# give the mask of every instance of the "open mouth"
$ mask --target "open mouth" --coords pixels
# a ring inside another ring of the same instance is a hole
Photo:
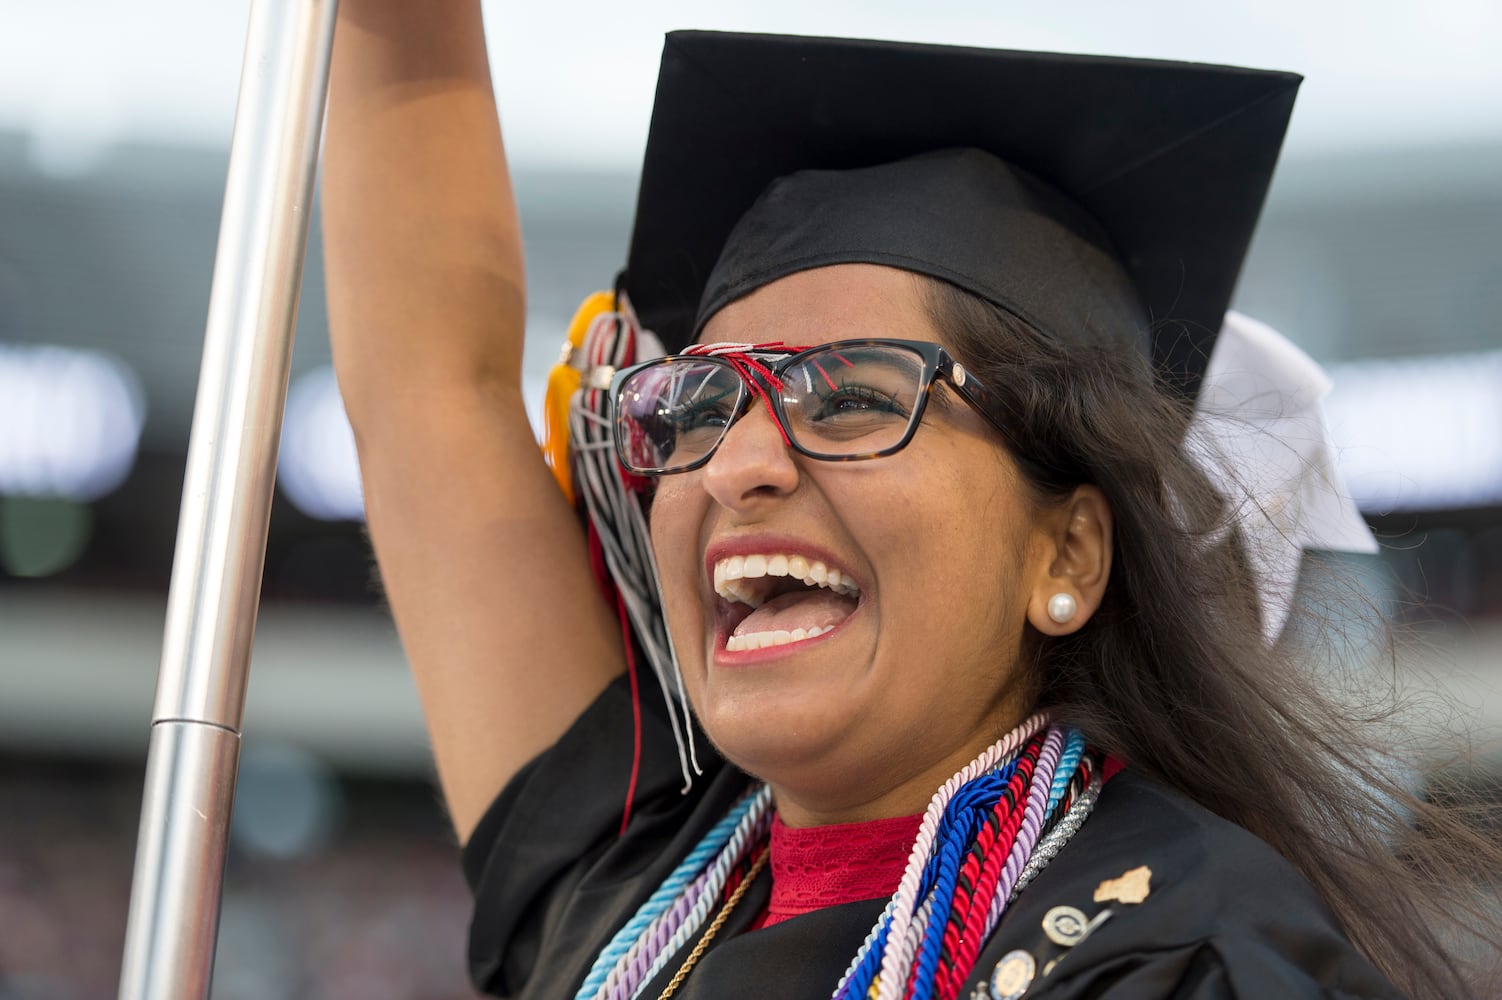
[[[845,621],[859,606],[861,588],[846,574],[819,561],[799,555],[770,553],[732,556],[717,561],[713,568],[714,589],[720,600],[720,622],[727,652],[746,651],[794,643],[824,635]]]

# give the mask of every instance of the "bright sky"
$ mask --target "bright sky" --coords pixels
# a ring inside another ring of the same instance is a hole
[[[737,2],[546,0],[488,4],[487,18],[509,147],[519,164],[630,167],[640,158],[663,31],[681,27],[878,37],[1009,47],[1187,59],[1294,70],[1307,76],[1286,150],[1294,158],[1350,147],[1383,148],[1502,140],[1502,3],[1492,0],[1070,0],[1049,4],[1018,0],[747,0]],[[57,169],[82,168],[101,147],[122,138],[227,145],[250,0],[0,0],[0,128],[30,132],[36,158]]]

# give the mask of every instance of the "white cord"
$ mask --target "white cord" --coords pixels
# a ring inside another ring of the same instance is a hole
[[[696,774],[701,774],[681,675],[662,611],[662,593],[648,526],[640,495],[630,484],[615,454],[608,391],[589,387],[604,381],[595,377],[662,353],[652,333],[641,330],[627,302],[620,311],[597,315],[586,334],[580,352],[586,365],[581,383],[570,404],[570,447],[576,482],[588,516],[600,540],[605,563],[626,607],[629,627],[656,676],[668,712],[687,793]]]

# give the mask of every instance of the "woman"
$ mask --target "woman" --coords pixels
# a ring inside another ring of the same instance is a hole
[[[331,104],[325,205],[332,326],[342,388],[359,444],[372,540],[428,717],[440,778],[477,896],[470,965],[481,988],[506,996],[1400,996],[1456,996],[1468,987],[1441,947],[1463,853],[1496,851],[1371,768],[1372,751],[1297,671],[1287,644],[1268,649],[1243,518],[1181,443],[1192,397],[1259,207],[1297,81],[1284,75],[850,43],[674,36],[665,59],[626,286],[643,322],[680,354],[616,373],[609,397],[624,486],[649,497],[651,541],[667,634],[601,516],[587,537],[537,454],[520,396],[523,267],[476,4],[415,10],[393,0],[343,6]],[[673,690],[663,705],[635,694],[641,653],[693,707],[685,732]],[[598,601],[590,560],[609,562],[621,589]],[[641,333],[624,301],[608,325],[628,341]],[[976,135],[971,123],[996,119],[1000,136]],[[998,113],[969,113],[980,91]]]

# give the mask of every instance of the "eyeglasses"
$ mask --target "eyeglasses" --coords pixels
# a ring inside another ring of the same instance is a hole
[[[616,372],[611,385],[616,450],[623,465],[633,474],[653,476],[692,470],[707,463],[731,427],[759,397],[765,401],[788,445],[800,454],[822,461],[857,461],[891,455],[909,444],[923,415],[934,380],[940,378],[1005,435],[1006,421],[1001,399],[975,379],[938,344],[918,340],[841,340],[805,350],[779,349],[782,345],[729,345],[704,354],[679,354],[651,361]]]

